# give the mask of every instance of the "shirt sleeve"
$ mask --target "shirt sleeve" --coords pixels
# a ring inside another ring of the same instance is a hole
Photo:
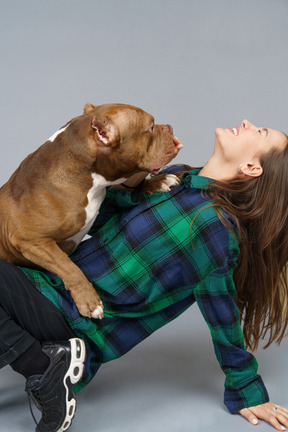
[[[230,257],[221,268],[219,268],[213,272],[198,285],[194,292],[196,301],[205,320],[209,327],[213,342],[215,353],[221,367],[226,376],[225,383],[224,402],[226,406],[231,413],[236,413],[241,409],[246,407],[253,406],[267,402],[269,398],[267,391],[261,377],[257,374],[258,366],[257,362],[254,356],[245,349],[242,329],[240,323],[240,314],[238,309],[234,300],[235,294],[235,288],[233,278],[233,270],[236,265],[235,258]]]
[[[126,208],[132,207],[140,203],[141,199],[143,196],[142,191],[145,179],[133,190],[129,191],[121,189],[113,188],[113,186],[107,189],[106,196],[100,208],[99,214],[96,219],[96,220],[88,233],[90,236],[94,235],[97,230],[112,217]],[[164,173],[169,174],[174,174],[179,171],[185,170],[187,166],[180,164],[176,165],[173,165],[166,167],[161,171],[159,175]]]

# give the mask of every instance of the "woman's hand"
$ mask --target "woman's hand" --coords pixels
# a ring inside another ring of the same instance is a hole
[[[262,419],[274,426],[277,430],[282,431],[286,430],[286,427],[288,427],[288,409],[271,402],[268,402],[263,404],[242,409],[239,412],[242,416],[246,418],[250,423],[255,425],[258,424],[258,420]]]

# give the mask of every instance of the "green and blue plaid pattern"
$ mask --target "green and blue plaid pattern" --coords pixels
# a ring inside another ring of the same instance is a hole
[[[168,193],[157,193],[150,196],[113,189],[109,189],[99,215],[91,231],[92,237],[81,243],[71,257],[95,287],[103,302],[105,313],[101,321],[80,316],[70,294],[58,277],[45,271],[22,269],[27,276],[43,294],[59,308],[76,334],[85,340],[88,352],[84,376],[76,391],[85,386],[93,377],[101,364],[120,357],[159,328],[176,318],[196,301],[210,329],[216,355],[222,369],[226,375],[224,401],[231,414],[242,408],[268,402],[268,395],[261,378],[257,373],[257,362],[253,355],[245,350],[239,312],[234,301],[235,291],[233,273],[239,253],[237,238],[238,234],[232,217],[225,215],[236,235],[226,229],[217,216],[210,202],[202,193],[209,183],[209,179],[197,175],[199,171],[194,169],[184,175],[181,184]],[[165,171],[172,173],[183,167],[173,166]]]

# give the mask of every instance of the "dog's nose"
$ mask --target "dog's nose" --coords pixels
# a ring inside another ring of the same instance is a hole
[[[174,135],[172,126],[168,124],[166,125],[168,129],[168,130],[171,135]]]
[[[163,125],[163,128],[165,132],[166,132],[166,131],[172,135],[175,135],[173,134],[173,130],[172,126],[168,125]]]

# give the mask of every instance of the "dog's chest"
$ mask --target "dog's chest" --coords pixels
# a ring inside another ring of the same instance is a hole
[[[89,231],[93,224],[99,212],[100,207],[105,197],[106,193],[106,187],[113,184],[117,184],[121,183],[127,179],[123,178],[117,180],[113,182],[109,182],[102,176],[96,173],[92,173],[93,184],[87,194],[88,205],[85,208],[86,218],[84,226],[80,230],[80,231],[71,237],[65,240],[73,241],[77,246]]]

